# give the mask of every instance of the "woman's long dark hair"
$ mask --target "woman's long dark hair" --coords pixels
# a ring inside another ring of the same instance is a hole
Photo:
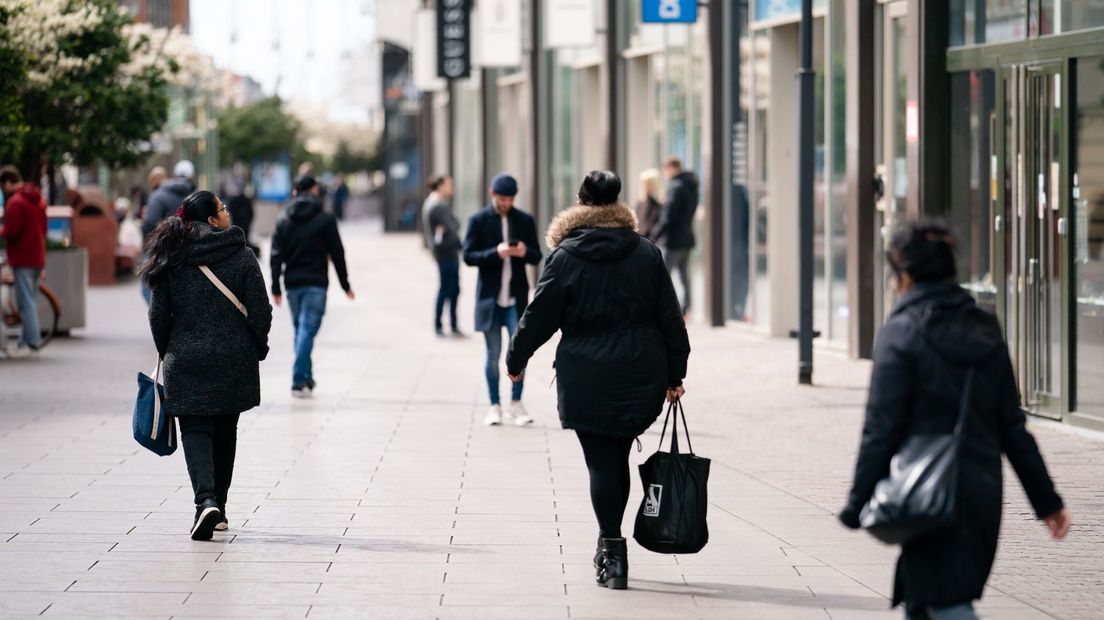
[[[163,219],[158,225],[145,245],[146,260],[141,269],[139,275],[148,286],[154,287],[171,266],[177,262],[197,235],[199,225],[205,225],[210,217],[218,217],[219,200],[215,193],[204,190],[192,193],[184,199],[176,214]]]

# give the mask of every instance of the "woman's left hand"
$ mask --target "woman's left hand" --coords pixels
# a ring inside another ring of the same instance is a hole
[[[685,395],[686,391],[683,385],[678,387],[668,388],[667,393],[667,400],[669,403],[681,399],[681,397]]]
[[[512,375],[508,373],[506,374],[512,382],[516,383],[521,382],[524,378],[525,371],[523,370],[517,375]]]

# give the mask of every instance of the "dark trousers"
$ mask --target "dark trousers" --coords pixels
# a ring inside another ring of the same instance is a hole
[[[591,501],[599,524],[600,535],[604,538],[621,538],[621,525],[629,497],[631,483],[629,465],[629,455],[634,438],[610,437],[577,431],[578,436],[589,472]]]
[[[177,416],[186,461],[197,505],[208,499],[215,499],[221,507],[225,507],[232,478],[236,453],[237,429],[240,414]]]
[[[683,297],[681,308],[684,315],[689,313],[691,305],[691,282],[689,273],[690,249],[669,250],[663,253],[666,266],[668,270],[677,273],[681,282],[683,290]]]
[[[457,305],[460,292],[459,273],[459,258],[454,256],[447,258],[438,258],[437,263],[439,268],[440,284],[436,302],[435,325],[437,330],[442,330],[442,318],[445,302],[449,302],[451,327],[454,332],[458,330],[457,311]]]

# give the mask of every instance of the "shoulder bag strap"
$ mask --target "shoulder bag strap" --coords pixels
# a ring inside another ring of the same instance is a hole
[[[972,395],[975,370],[975,366],[971,364],[968,368],[961,395],[959,413],[954,431],[954,435],[959,438],[963,436],[967,419],[967,415],[970,408],[970,402]]]
[[[239,300],[228,287],[225,286],[214,274],[209,267],[202,264],[199,268],[204,274],[220,291],[227,299],[231,301],[234,305],[244,317],[248,318],[248,312],[244,305]]]
[[[161,376],[162,368],[162,360],[159,355],[152,377],[155,383],[153,389],[154,397],[153,421],[151,431],[151,439],[156,439],[158,429],[160,425],[160,418],[162,411],[162,407],[160,391],[159,387],[162,382]]]

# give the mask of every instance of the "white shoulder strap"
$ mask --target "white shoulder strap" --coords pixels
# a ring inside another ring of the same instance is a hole
[[[228,287],[223,284],[205,264],[198,267],[204,274],[222,293],[226,298],[232,302],[237,309],[241,312],[244,317],[248,318],[248,312],[244,305],[239,300]]]

